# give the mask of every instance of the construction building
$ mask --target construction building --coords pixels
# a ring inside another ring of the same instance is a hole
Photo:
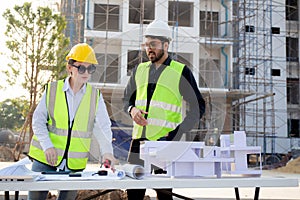
[[[124,89],[131,74],[132,69],[139,63],[147,59],[141,48],[143,41],[143,32],[149,23],[155,19],[167,20],[173,31],[173,40],[170,45],[169,51],[173,58],[187,65],[193,72],[202,93],[206,100],[207,108],[206,114],[196,127],[194,132],[208,134],[217,127],[219,133],[232,133],[236,130],[246,131],[249,144],[263,146],[263,153],[274,154],[283,154],[300,147],[300,84],[299,80],[300,72],[299,58],[300,52],[299,32],[300,0],[262,1],[254,0],[119,0],[61,0],[61,10],[68,20],[69,34],[71,41],[75,43],[83,40],[91,45],[95,50],[99,64],[96,72],[92,76],[91,82],[99,87],[104,95],[112,119],[125,124],[131,124],[131,120],[122,107],[122,98]],[[191,140],[190,134],[187,134],[185,139]]]

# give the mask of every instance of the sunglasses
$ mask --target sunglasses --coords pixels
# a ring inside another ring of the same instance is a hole
[[[78,69],[78,73],[80,74],[84,74],[86,71],[87,70],[89,74],[93,74],[96,70],[96,68],[93,64],[88,66],[89,67],[85,67],[84,65],[75,66],[77,65],[71,64],[71,66],[76,68]]]
[[[148,43],[141,44],[141,47],[146,50],[149,49],[149,48],[153,50],[157,49],[161,49],[163,47],[160,45],[164,43],[161,41],[152,41]]]

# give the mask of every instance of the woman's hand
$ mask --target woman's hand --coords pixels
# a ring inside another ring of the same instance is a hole
[[[104,160],[109,160],[110,161],[110,165],[113,167],[115,165],[119,164],[119,161],[115,158],[113,154],[109,153],[104,153],[102,156],[102,162],[106,161]]]
[[[147,120],[145,119],[143,115],[146,114],[148,114],[148,112],[146,112],[135,107],[133,107],[130,112],[130,114],[132,118],[135,123],[141,126],[144,126],[148,124]]]
[[[57,153],[54,147],[46,149],[46,151],[44,153],[46,157],[47,162],[52,166],[55,166],[57,161]]]

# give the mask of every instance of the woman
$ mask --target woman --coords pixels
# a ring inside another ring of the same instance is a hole
[[[33,115],[32,125],[34,134],[29,151],[29,157],[33,158],[32,170],[37,172],[48,171],[81,171],[85,169],[88,159],[92,133],[99,143],[103,161],[108,159],[113,165],[116,160],[113,155],[111,124],[102,95],[99,90],[87,83],[91,76],[91,74],[95,72],[96,68],[93,64],[98,64],[94,51],[88,44],[81,43],[74,46],[66,57],[67,63],[66,67],[69,75],[66,79],[50,83],[46,86],[46,90]],[[35,200],[46,199],[48,191],[40,192],[29,192],[28,199]],[[61,191],[59,195],[58,199],[75,199],[77,191]]]

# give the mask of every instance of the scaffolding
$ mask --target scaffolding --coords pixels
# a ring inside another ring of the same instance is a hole
[[[74,46],[76,44],[84,41],[84,25],[85,5],[85,0],[61,0],[61,3],[60,8],[62,15],[66,17],[65,18],[67,22],[67,26],[65,31],[65,35],[70,38],[70,45],[69,43],[70,48]]]
[[[237,40],[238,44],[238,56],[237,63],[239,74],[239,89],[246,91],[255,91],[253,96],[238,100],[237,104],[240,106],[236,107],[240,112],[239,129],[247,130],[247,134],[254,137],[254,142],[256,146],[258,143],[258,137],[263,136],[263,152],[267,152],[267,145],[266,136],[271,136],[271,154],[275,153],[275,120],[274,97],[272,71],[273,56],[272,35],[271,26],[272,28],[272,1],[242,0],[237,3],[236,7],[238,8],[237,14],[239,33]]]

